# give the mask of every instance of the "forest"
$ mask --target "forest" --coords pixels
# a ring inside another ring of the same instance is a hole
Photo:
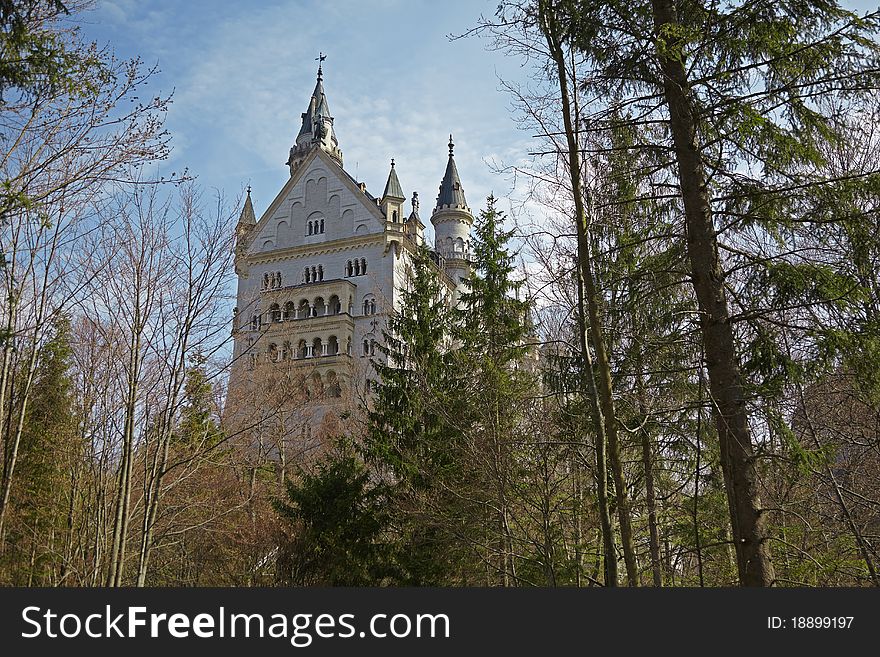
[[[481,204],[472,237],[472,275],[457,305],[449,302],[428,248],[414,250],[407,284],[376,349],[370,395],[346,391],[354,409],[321,436],[320,456],[303,457],[303,426],[277,410],[296,396],[292,379],[253,405],[263,418],[244,428],[227,423],[237,202],[203,190],[186,170],[159,178],[146,173],[168,157],[173,137],[164,125],[172,99],[149,92],[155,69],[87,41],[66,18],[88,8],[81,0],[0,0],[0,584],[8,586],[200,586],[823,587],[880,586],[880,11],[856,13],[831,0],[500,0],[496,11],[451,39],[477,39],[535,71],[531,83],[506,85],[514,120],[531,139],[532,151],[499,173],[527,181],[528,193],[503,212],[492,195]]]

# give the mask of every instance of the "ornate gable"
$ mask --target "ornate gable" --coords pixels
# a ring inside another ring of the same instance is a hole
[[[325,242],[383,232],[384,218],[373,197],[361,190],[355,182],[334,160],[321,150],[315,149],[301,164],[264,213],[255,227],[248,251],[249,255],[264,254],[269,251],[305,245],[318,245]]]

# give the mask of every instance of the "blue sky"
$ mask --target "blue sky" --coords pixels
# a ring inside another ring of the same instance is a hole
[[[485,50],[485,43],[475,38],[450,42],[447,35],[473,27],[480,13],[493,14],[496,4],[492,1],[419,2],[414,0],[215,2],[204,0],[99,0],[97,8],[79,19],[86,36],[111,45],[120,56],[141,56],[147,64],[157,63],[161,71],[150,87],[156,92],[175,92],[167,123],[174,149],[171,160],[161,166],[164,173],[188,167],[205,187],[221,189],[234,200],[249,183],[258,215],[265,209],[290,175],[285,163],[313,88],[319,51],[326,53],[324,84],[347,170],[376,194],[382,194],[392,156],[405,192],[419,191],[423,218],[429,215],[445,168],[449,133],[454,133],[456,159],[469,203],[476,212],[490,191],[504,196],[510,185],[491,171],[488,161],[518,161],[528,150],[529,136],[518,131],[511,117],[508,97],[499,88],[498,77],[522,78],[519,62]]]
[[[524,82],[528,75],[517,60],[485,49],[487,43],[477,37],[450,42],[448,35],[473,28],[480,14],[492,15],[498,0],[289,0],[234,2],[203,0],[98,0],[96,9],[78,18],[86,36],[109,45],[122,57],[139,56],[162,70],[150,87],[155,92],[175,92],[167,123],[174,145],[172,158],[161,166],[163,174],[188,167],[205,187],[221,189],[230,199],[237,199],[248,184],[252,185],[255,208],[259,216],[290,176],[285,163],[314,85],[318,52],[326,53],[324,84],[347,170],[376,194],[382,194],[392,156],[405,192],[419,191],[423,220],[429,215],[445,168],[448,134],[455,134],[456,160],[469,203],[476,212],[490,191],[502,197],[510,191],[510,181],[492,171],[491,163],[523,163],[532,145],[531,135],[517,129],[507,94],[500,89],[499,78]],[[843,4],[862,10],[876,6],[876,0],[854,0]]]

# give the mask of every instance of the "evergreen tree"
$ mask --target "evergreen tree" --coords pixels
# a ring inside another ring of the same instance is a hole
[[[456,388],[458,379],[450,354],[453,312],[449,292],[445,287],[430,252],[424,247],[413,253],[405,286],[399,290],[401,303],[389,318],[383,344],[378,345],[382,357],[372,362],[379,379],[374,384],[375,394],[364,451],[365,458],[390,485],[394,509],[392,524],[400,546],[400,583],[419,585],[452,583],[470,580],[466,572],[468,544],[461,538],[459,504],[455,483],[462,478],[458,454],[462,425],[456,407],[460,397]]]
[[[299,479],[286,481],[286,500],[274,502],[276,511],[287,524],[287,534],[282,540],[278,566],[278,581],[286,585],[375,586],[395,579],[395,545],[388,531],[390,510],[388,485],[373,481],[369,471],[357,454],[340,442],[336,451],[320,463],[314,473],[302,473]]]
[[[216,419],[216,406],[213,399],[213,389],[205,368],[206,358],[199,353],[192,357],[186,376],[184,388],[184,400],[174,438],[184,446],[197,449],[208,449],[216,445],[223,438]]]
[[[451,465],[449,411],[454,398],[452,372],[449,349],[452,312],[449,299],[429,252],[423,246],[412,258],[406,285],[400,289],[400,303],[396,312],[389,316],[387,328],[383,333],[384,343],[377,345],[384,359],[374,359],[371,363],[379,377],[373,385],[375,401],[369,415],[370,425],[366,449],[368,458],[377,460],[392,476],[417,488],[430,487],[432,478]]]
[[[76,435],[76,411],[70,372],[71,363],[70,322],[63,316],[56,319],[49,340],[40,348],[39,363],[22,433],[19,458],[20,476],[13,487],[11,499],[16,510],[8,529],[5,557],[8,567],[13,569],[13,582],[19,585],[53,585],[62,567],[59,558],[62,535],[71,501],[68,496],[72,494],[69,482],[74,465],[79,457]]]
[[[504,586],[516,583],[514,522],[518,453],[525,438],[523,428],[534,378],[528,369],[530,323],[528,302],[518,300],[520,283],[512,278],[515,271],[513,256],[507,246],[513,232],[503,229],[504,213],[496,210],[496,199],[490,195],[475,224],[471,256],[473,271],[467,282],[467,291],[461,295],[457,326],[456,369],[468,372],[467,384],[461,386],[459,393],[467,404],[469,456],[467,460],[473,499],[480,502],[479,507],[493,510],[494,517],[485,519],[489,528],[487,542],[493,545],[495,582]]]

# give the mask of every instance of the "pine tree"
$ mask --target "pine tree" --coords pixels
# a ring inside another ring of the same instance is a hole
[[[399,544],[401,583],[418,585],[451,583],[468,579],[466,564],[467,542],[461,538],[459,504],[455,483],[462,478],[458,453],[463,420],[456,411],[456,374],[450,354],[452,318],[450,295],[428,250],[423,247],[412,255],[406,285],[399,290],[401,303],[389,318],[383,344],[377,345],[383,358],[374,359],[372,364],[378,376],[364,449],[365,461],[378,470],[391,487],[390,497],[394,508],[392,523]]]
[[[216,407],[212,398],[214,392],[205,367],[206,358],[200,354],[195,354],[187,371],[184,389],[184,402],[173,438],[183,446],[195,449],[211,449],[223,438],[216,419]]]
[[[275,501],[275,509],[287,526],[285,535],[282,539],[278,561],[278,582],[286,585],[375,586],[398,579],[395,563],[396,545],[388,530],[390,522],[389,488],[385,483],[373,481],[371,474],[355,451],[339,440],[336,451],[319,463],[314,473],[303,472],[297,480],[287,480],[285,487],[286,499]]]
[[[22,433],[19,458],[19,477],[12,491],[11,500],[15,510],[8,532],[5,558],[13,573],[15,583],[21,585],[53,585],[62,567],[58,557],[72,492],[68,486],[74,464],[79,457],[76,436],[76,410],[69,370],[71,366],[70,321],[64,316],[55,319],[50,338],[40,349],[39,363]]]
[[[447,403],[451,402],[450,334],[452,311],[448,297],[441,283],[438,271],[426,249],[422,248],[413,256],[406,286],[400,289],[400,303],[397,311],[389,317],[387,329],[383,333],[383,343],[376,345],[384,359],[374,359],[372,365],[378,377],[373,385],[375,401],[369,416],[370,422],[367,455],[388,468],[391,475],[418,488],[430,486],[432,479],[450,465],[448,409]]]
[[[505,214],[497,210],[495,196],[488,196],[486,206],[475,222],[471,260],[473,271],[467,282],[467,290],[461,294],[457,325],[456,369],[468,372],[467,386],[459,390],[468,407],[469,427],[469,470],[476,479],[473,497],[481,501],[483,507],[493,509],[487,541],[495,545],[493,562],[498,585],[507,586],[516,583],[515,541],[513,525],[518,474],[516,470],[530,394],[534,392],[534,376],[529,370],[531,321],[529,303],[518,298],[521,281],[514,280],[514,257],[508,250],[508,243],[514,233],[503,229]]]

